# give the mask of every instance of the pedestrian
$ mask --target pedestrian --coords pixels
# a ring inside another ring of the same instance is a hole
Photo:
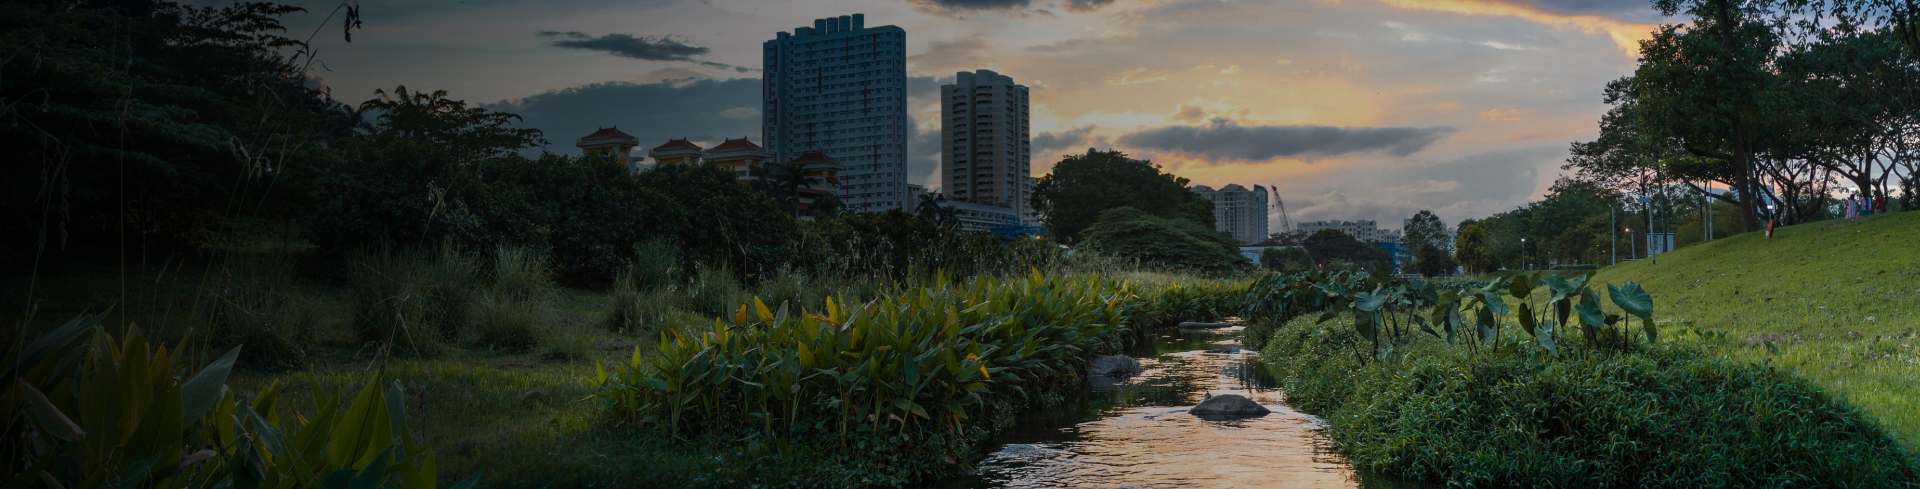
[[[1884,213],[1887,211],[1886,206],[1886,195],[1884,191],[1880,191],[1875,197],[1875,212]]]
[[[1844,217],[1848,219],[1855,218],[1857,215],[1857,203],[1854,196],[1845,197],[1844,210]]]

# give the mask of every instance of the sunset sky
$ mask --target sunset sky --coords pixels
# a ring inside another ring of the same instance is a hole
[[[1204,185],[1261,184],[1277,187],[1292,220],[1375,219],[1391,229],[1417,210],[1432,209],[1450,224],[1511,209],[1541,195],[1559,172],[1570,142],[1590,139],[1606,106],[1600,102],[1603,84],[1632,72],[1634,47],[1662,20],[1644,0],[1440,0],[1230,1],[1208,0],[852,0],[841,1],[605,0],[405,0],[363,3],[364,28],[342,43],[337,17],[316,38],[326,83],[337,100],[365,101],[375,88],[446,89],[452,97],[526,116],[526,125],[544,130],[554,152],[578,153],[571,143],[598,127],[617,125],[648,148],[680,136],[707,143],[750,134],[758,143],[759,45],[776,34],[830,16],[864,12],[867,26],[898,25],[908,32],[911,114],[920,121],[910,145],[911,182],[936,185],[938,110],[933,92],[960,70],[992,69],[1032,88],[1034,172],[1043,175],[1062,154],[1115,147]],[[291,32],[305,38],[338,3],[294,1],[311,12],[286,19]]]

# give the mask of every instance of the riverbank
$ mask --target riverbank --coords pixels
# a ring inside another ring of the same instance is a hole
[[[1341,318],[1321,324],[1309,315],[1277,326],[1262,352],[1292,406],[1327,420],[1327,432],[1356,467],[1413,479],[1471,486],[1663,487],[1753,487],[1757,486],[1904,487],[1920,483],[1920,459],[1867,415],[1777,365],[1740,363],[1684,344],[1661,344],[1618,351],[1563,345],[1559,357],[1525,346],[1504,355],[1471,351],[1425,336],[1397,345],[1394,353],[1373,361],[1354,354],[1366,341]]]
[[[1756,231],[1662,254],[1656,264],[1650,261],[1627,262],[1601,270],[1593,280],[1616,283],[1635,281],[1658,294],[1662,321],[1669,329],[1695,329],[1719,334],[1700,340],[1703,346],[1742,362],[1771,362],[1834,393],[1873,416],[1908,443],[1920,446],[1920,330],[1920,243],[1920,212],[1900,212],[1863,218],[1825,221],[1779,228],[1771,239]]]

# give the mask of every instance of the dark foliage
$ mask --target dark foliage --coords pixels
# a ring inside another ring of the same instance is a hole
[[[1391,254],[1375,245],[1361,242],[1343,232],[1333,229],[1323,229],[1312,234],[1304,241],[1303,246],[1317,265],[1325,265],[1335,260],[1342,260],[1353,263],[1363,268],[1371,269],[1389,266],[1392,260]]]
[[[1228,273],[1244,270],[1251,264],[1238,253],[1238,243],[1228,234],[1186,218],[1160,218],[1132,207],[1118,207],[1101,212],[1097,220],[1080,234],[1084,248],[1124,259],[1135,260],[1145,266],[1206,273]]]
[[[1189,180],[1162,171],[1149,161],[1129,159],[1122,151],[1090,151],[1086,154],[1068,156],[1056,165],[1051,173],[1041,177],[1031,200],[1032,209],[1044,216],[1050,230],[1060,241],[1071,244],[1080,239],[1081,232],[1093,225],[1104,211],[1121,207],[1134,207],[1159,218],[1188,218],[1211,230],[1215,225],[1211,202],[1186,188]]]
[[[1281,248],[1268,248],[1262,251],[1260,258],[1261,265],[1271,270],[1284,273],[1302,271],[1311,269],[1314,265],[1311,257],[1304,248],[1296,246]]]

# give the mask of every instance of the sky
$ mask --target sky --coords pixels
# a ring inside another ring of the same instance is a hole
[[[1645,0],[635,0],[399,0],[361,4],[362,27],[341,40],[337,1],[294,1],[310,11],[285,19],[295,36],[316,33],[320,72],[333,97],[351,103],[371,98],[374,89],[447,90],[452,98],[525,117],[522,124],[543,130],[553,152],[578,154],[574,140],[608,125],[639,137],[643,149],[683,136],[708,146],[728,137],[759,136],[760,43],[819,18],[863,12],[868,26],[896,25],[907,31],[910,114],[917,122],[909,147],[909,182],[937,187],[939,112],[935,91],[958,72],[989,68],[1031,88],[1034,175],[1042,175],[1063,155],[1115,148],[1200,184],[1274,186],[1291,221],[1376,219],[1388,229],[1420,210],[1432,210],[1448,223],[1500,213],[1540,198],[1558,175],[1572,142],[1592,139],[1601,115],[1604,83],[1632,73],[1637,43],[1664,21]]]

